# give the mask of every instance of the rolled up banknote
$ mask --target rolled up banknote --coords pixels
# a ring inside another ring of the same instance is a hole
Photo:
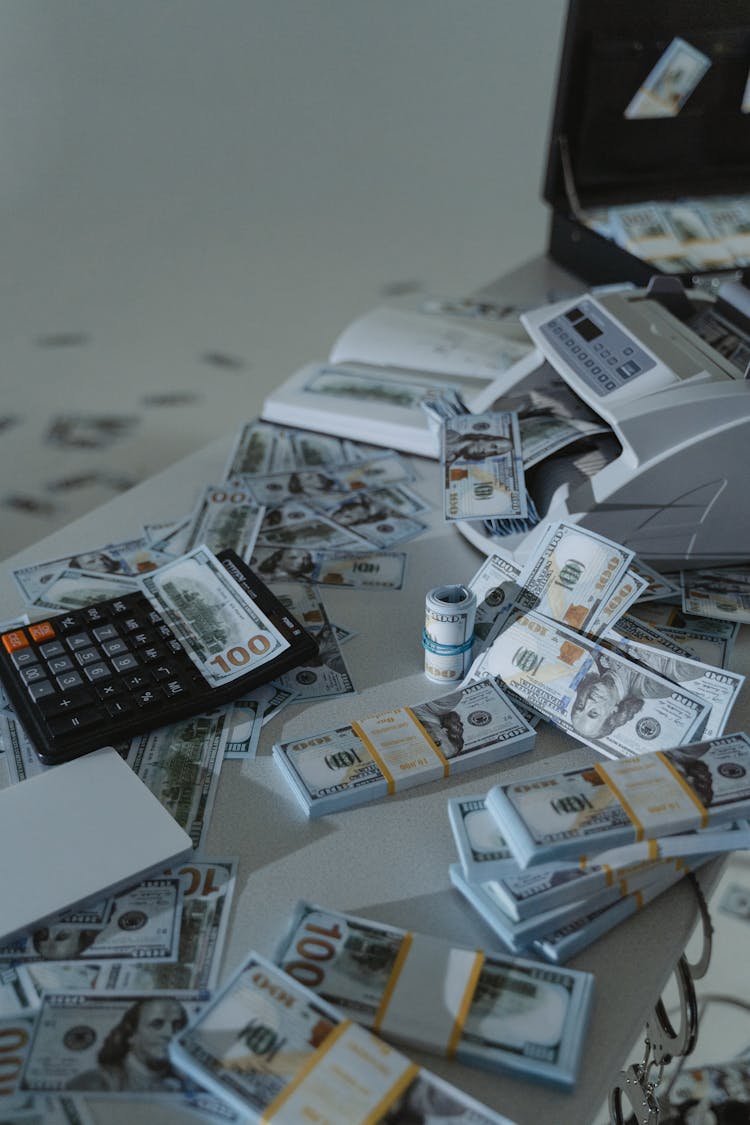
[[[512,693],[571,736],[612,758],[635,757],[659,747],[675,747],[699,738],[711,713],[711,705],[683,687],[648,669],[543,616],[529,611],[510,618],[509,623],[472,667],[472,676],[496,676]]]
[[[373,715],[333,729],[309,733],[306,737],[274,744],[273,755],[310,818],[346,808],[523,752],[533,747],[535,732],[513,707],[493,679],[484,678],[451,693],[423,703]]]
[[[253,951],[205,1009],[170,1045],[169,1052],[174,1065],[259,1125],[289,1125],[293,1122],[324,1122],[328,1125],[390,1125],[402,1120],[429,1121],[431,1108],[450,1119],[451,1125],[513,1125],[510,1121],[415,1064],[359,1025],[341,1017],[340,1012]]]
[[[487,804],[520,867],[563,859],[581,862],[623,845],[667,837],[733,822],[750,814],[750,739],[743,732],[688,746],[647,754],[632,760],[602,763],[596,761],[591,766],[493,786],[486,797]]]
[[[273,959],[284,971],[362,1025],[395,1042],[493,1070],[507,1071],[569,1087],[575,1082],[593,994],[593,975],[571,971],[556,979],[534,963],[454,946],[450,942],[302,902],[297,905],[290,929]]]
[[[474,625],[477,603],[476,594],[466,585],[443,585],[428,591],[425,602],[425,623],[422,640],[425,656],[425,675],[434,682],[446,683],[461,682],[470,667],[474,637]]]

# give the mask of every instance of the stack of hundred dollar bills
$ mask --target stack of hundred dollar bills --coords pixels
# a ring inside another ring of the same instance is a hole
[[[399,1044],[491,1070],[503,1071],[570,1089],[576,1080],[593,998],[594,975],[577,970],[553,969],[530,960],[455,946],[447,941],[332,910],[303,901],[297,905],[292,922],[274,958],[279,967],[355,1021]]]
[[[175,1067],[189,1081],[198,1083],[231,1107],[246,1122],[325,1122],[329,1125],[395,1125],[399,1123],[449,1120],[456,1125],[514,1125],[507,1117],[488,1108],[410,1060],[258,954],[252,951],[204,1011],[173,1039],[168,1052]]]
[[[548,530],[523,568],[499,554],[488,558],[469,583],[478,598],[475,659],[466,682],[490,675],[533,721],[546,720],[611,761],[592,759],[588,767],[559,772],[552,767],[520,782],[495,784],[488,793],[449,800],[449,816],[460,860],[449,870],[452,883],[481,914],[511,952],[529,951],[561,963],[714,855],[750,846],[750,741],[745,733],[723,733],[744,678],[726,667],[743,611],[748,577],[742,571],[693,573],[673,577],[656,574],[622,547],[576,526],[562,523]],[[713,618],[692,613],[697,607],[713,610]]]

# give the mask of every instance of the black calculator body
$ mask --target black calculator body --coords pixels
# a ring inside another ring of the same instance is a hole
[[[290,645],[273,658],[226,683],[214,686],[204,677],[162,611],[140,590],[74,610],[62,612],[30,625],[9,630],[0,636],[0,676],[14,710],[44,764],[59,763],[226,703],[316,656],[318,644],[235,552],[224,549],[215,557]]]

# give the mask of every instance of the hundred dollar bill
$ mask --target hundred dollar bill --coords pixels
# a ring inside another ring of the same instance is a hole
[[[551,974],[534,962],[453,946],[449,942],[303,902],[297,905],[290,929],[274,958],[279,967],[358,1023],[392,1041],[481,1067],[542,1079],[564,1087],[574,1085],[593,994],[593,975],[581,972]]]
[[[153,524],[146,524],[143,528],[146,539],[153,549],[164,553],[170,557],[178,556],[184,553],[184,547],[191,520],[192,513],[188,513],[178,520]]]
[[[507,688],[563,731],[609,757],[634,757],[659,747],[674,747],[698,739],[710,715],[710,704],[670,680],[537,613],[529,612],[515,616],[471,669],[473,675],[498,677]]]
[[[179,1033],[169,1049],[174,1064],[256,1123],[274,1120],[324,1122],[328,1125],[381,1125],[430,1120],[433,1109],[456,1125],[513,1125],[507,1120],[415,1064],[362,1027],[343,1018],[338,1011],[253,951],[190,1027]],[[283,1118],[277,1115],[283,1104]]]
[[[158,549],[145,538],[135,538],[79,553],[19,568],[14,571],[14,579],[26,603],[34,603],[44,596],[50,583],[64,571],[93,573],[103,576],[116,576],[120,578],[134,578],[158,568],[170,559],[172,555]]]
[[[142,579],[142,588],[171,624],[193,661],[207,680],[214,685],[227,683],[266,663],[290,647],[289,642],[258,607],[256,603],[231,576],[208,548],[200,546]]]
[[[153,1098],[187,1093],[196,1086],[170,1065],[168,1044],[204,1006],[187,998],[181,999],[164,992],[149,992],[141,994],[118,995],[105,993],[44,993],[19,1085],[19,1090],[42,1094],[84,1092],[95,1093],[97,1098],[117,1097],[125,1093],[147,1093]],[[149,1042],[136,1052],[132,1042],[138,1029]]]
[[[692,654],[690,650],[671,638],[667,633],[649,624],[630,613],[626,613],[604,631],[601,638],[605,641],[612,640],[616,646],[629,653],[631,646],[643,645],[666,652],[678,657],[690,658]]]
[[[93,923],[85,917],[85,910],[76,912],[82,920],[66,916],[55,919],[0,946],[0,959],[11,959],[27,963],[44,959],[60,961],[126,959],[172,962],[177,958],[181,912],[181,890],[179,878],[164,876],[149,878],[111,897],[103,924]]]
[[[675,36],[648,74],[643,83],[625,109],[625,117],[676,117],[711,65],[710,59],[685,39]]]
[[[354,492],[332,505],[320,506],[320,510],[338,525],[356,534],[372,549],[387,550],[420,534],[427,528],[427,524],[416,516],[429,507],[417,495],[403,485],[397,484],[387,488],[382,488]]]
[[[614,208],[611,213],[611,221],[613,238],[617,243],[637,256],[646,260],[665,259],[680,256],[680,242],[667,222],[661,205],[650,203]]]
[[[727,667],[740,627],[740,623],[683,613],[681,608],[669,604],[648,602],[635,604],[632,611],[633,615],[646,622],[674,641],[684,646],[692,657],[714,666]]]
[[[706,701],[710,707],[710,713],[705,726],[702,737],[708,739],[723,734],[730,714],[745,679],[743,675],[707,665],[702,662],[656,650],[647,645],[631,643],[626,648],[628,656],[654,670],[674,683],[682,685],[694,695]]]
[[[293,693],[295,700],[304,701],[336,695],[353,693],[355,689],[341,650],[337,629],[330,621],[324,606],[313,587],[309,584],[289,583],[275,585],[274,592],[279,600],[315,637],[318,643],[318,652],[315,658],[275,678],[272,685]]]
[[[185,553],[200,545],[204,545],[214,552],[231,547],[245,562],[250,557],[265,510],[258,502],[251,491],[236,484],[206,486],[191,517],[191,522],[187,533]]]
[[[137,579],[114,574],[108,575],[65,567],[53,576],[42,592],[27,602],[28,607],[59,611],[80,609],[104,600],[119,597],[138,590],[139,584]]]
[[[591,531],[572,524],[561,522],[551,526],[537,544],[528,562],[523,566],[518,582],[520,589],[518,604],[576,629],[589,632],[597,632],[597,619],[604,614],[608,603],[626,576],[633,557],[633,552]]]
[[[725,824],[750,815],[750,738],[742,732],[683,747],[649,753],[632,760],[596,763],[591,766],[493,786],[486,797],[487,806],[521,867],[562,860],[579,862],[637,841],[651,841]],[[657,856],[658,844],[647,850]]]
[[[382,453],[382,449],[362,443],[309,431],[287,428],[255,419],[241,428],[230,451],[224,473],[224,479],[231,480],[244,475],[260,475],[310,467],[356,462]]]
[[[70,991],[146,992],[152,990],[165,990],[175,995],[190,995],[196,998],[216,988],[235,886],[238,861],[234,858],[197,857],[175,870],[163,873],[178,877],[182,888],[181,911],[177,960],[166,964],[147,961],[96,962],[91,959],[77,965],[36,961],[28,966],[28,974],[36,993]]]
[[[672,874],[676,866],[682,872],[687,870],[685,860],[655,860],[650,866],[644,865],[627,878],[618,879],[589,890],[585,898],[576,899],[531,913],[520,919],[514,919],[504,908],[504,903],[497,892],[497,882],[471,883],[465,880],[461,868],[456,864],[449,866],[449,876],[452,884],[475,909],[511,953],[520,954],[531,949],[534,942],[576,920],[582,915],[611,906],[632,894],[641,892],[662,880],[666,874]]]
[[[0,1027],[7,1018],[36,1008],[38,1004],[32,981],[28,974],[26,966],[12,964],[6,961],[0,961]],[[3,1084],[0,1080],[0,1091]]]
[[[230,759],[251,760],[256,757],[265,706],[274,694],[272,685],[262,685],[257,689],[238,700],[234,701],[226,706],[228,717],[228,732],[224,757]]]
[[[742,623],[750,623],[750,570],[728,569],[719,569],[694,572],[682,572],[682,605],[684,613]]]
[[[515,710],[493,679],[482,679],[427,702],[369,716],[334,729],[310,733],[304,738],[274,744],[273,755],[310,818],[362,803],[520,753],[534,746],[535,732]]]
[[[352,528],[331,518],[329,514],[305,501],[295,500],[285,502],[273,508],[267,508],[257,536],[256,543],[258,547],[294,549],[349,551],[353,553],[371,551],[372,544]]]
[[[333,496],[392,483],[414,480],[415,472],[403,458],[394,452],[385,452],[380,456],[352,464],[322,465],[318,468],[302,468],[288,472],[237,478],[241,484],[246,482],[259,504],[266,506],[275,506],[284,501],[303,497],[313,504],[321,498],[324,502]]]
[[[4,1012],[0,1005],[0,1102],[3,1124],[13,1125],[16,1120],[28,1120],[36,1106],[34,1096],[20,1091],[19,1085],[22,1069],[28,1053],[36,1020],[36,1013],[17,1010]],[[44,1120],[40,1115],[36,1121],[41,1125]]]
[[[127,763],[191,838],[196,849],[202,846],[207,832],[229,731],[226,709],[215,709],[133,738],[127,757]]]
[[[256,547],[251,559],[251,566],[266,583],[294,580],[323,585],[361,589],[383,589],[400,590],[403,585],[406,566],[406,553],[381,551],[350,555],[342,555],[337,552],[289,548]]]
[[[520,591],[518,580],[521,569],[514,561],[498,553],[494,553],[487,558],[467,584],[476,597],[477,604],[474,627],[475,641],[474,656],[493,639],[515,603]]]
[[[528,514],[520,437],[517,414],[510,410],[479,415],[469,414],[452,417],[441,430],[441,460],[444,478],[444,513],[447,520],[518,517],[525,518]]]
[[[668,576],[653,569],[636,555],[631,561],[629,569],[647,582],[646,588],[639,597],[639,601],[666,599],[680,594],[679,584],[671,580]]]

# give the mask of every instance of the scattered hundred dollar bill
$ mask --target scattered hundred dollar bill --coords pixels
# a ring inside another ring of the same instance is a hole
[[[204,846],[226,746],[230,731],[226,708],[217,708],[138,736],[131,743],[127,757],[128,764],[191,838],[196,849]]]
[[[216,987],[234,893],[238,860],[234,858],[213,858],[197,856],[173,872],[164,872],[164,876],[174,874],[180,881],[182,892],[177,959],[169,963],[155,963],[147,959],[109,962],[98,962],[90,955],[80,962],[38,961],[28,964],[28,978],[38,997],[44,992],[60,992],[101,991],[123,993],[163,990],[175,995],[199,998]]]
[[[275,743],[272,753],[303,808],[311,818],[348,808],[406,789],[526,751],[534,745],[534,731],[519,714],[491,678],[470,683],[449,694],[419,704],[369,716],[334,729],[312,732],[303,738]]]
[[[312,503],[321,498],[325,502],[338,495],[400,482],[414,481],[415,472],[403,457],[396,453],[382,450],[380,455],[369,459],[346,463],[324,463],[316,467],[305,467],[262,475],[238,476],[238,483],[246,483],[260,505],[272,507],[287,500],[294,500],[303,497]]]
[[[277,549],[257,547],[251,559],[251,566],[266,583],[297,581],[344,588],[397,590],[402,589],[406,566],[406,554],[402,552],[388,552],[382,551],[351,555],[344,555],[331,551],[284,548]]]
[[[342,1018],[340,1012],[253,951],[200,1015],[170,1043],[170,1058],[178,1070],[209,1089],[253,1122],[271,1121],[282,1105],[285,1121],[323,1121],[336,1125],[369,1121],[376,1125],[403,1120],[429,1120],[433,1109],[450,1119],[451,1125],[513,1125],[510,1121],[417,1065],[357,1024]]]
[[[633,842],[652,840],[724,825],[750,814],[750,738],[742,732],[696,744],[643,755],[636,759],[603,763],[597,762],[588,767],[493,786],[486,797],[488,807],[520,867],[563,859],[581,861]]]
[[[712,705],[664,676],[598,645],[589,638],[531,611],[515,615],[471,669],[472,676],[496,676],[509,691],[565,732],[609,757],[634,757],[660,747],[675,747],[698,739],[708,720]]]
[[[265,510],[250,491],[237,484],[212,484],[205,487],[191,518],[186,535],[185,553],[202,544],[214,552],[230,547],[246,562],[250,557]]]
[[[400,1045],[419,1048],[491,1070],[498,1069],[571,1088],[576,1079],[593,995],[593,975],[579,972],[551,975],[535,963],[453,946],[447,941],[301,902],[296,908],[291,926],[274,959],[279,967],[355,1021]]]
[[[10,943],[0,944],[0,958],[27,963],[44,959],[61,961],[94,960],[149,960],[155,962],[173,962],[177,959],[181,917],[182,895],[178,877],[164,875],[148,878],[105,900],[102,907],[96,902],[94,912],[80,908],[31,931],[18,936]]]
[[[550,527],[517,578],[520,589],[517,601],[521,608],[532,610],[572,628],[591,633],[599,632],[598,619],[603,617],[611,624],[608,604],[625,578],[634,556],[632,551],[577,525],[561,522]]]

